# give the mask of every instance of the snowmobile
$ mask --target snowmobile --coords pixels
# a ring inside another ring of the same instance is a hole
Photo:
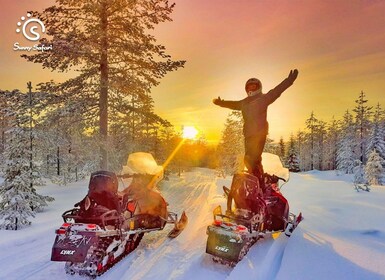
[[[263,168],[267,171],[264,175],[264,186],[261,185],[257,177],[246,172],[234,174],[230,189],[224,186],[223,189],[227,202],[225,214],[222,213],[222,208],[219,204],[213,211],[214,222],[206,228],[208,237],[206,247],[206,253],[212,255],[214,261],[233,267],[244,257],[252,245],[256,243],[259,239],[271,234],[283,232],[289,237],[302,219],[302,214],[296,215],[289,212],[289,204],[280,191],[279,181],[287,182],[289,177],[289,173],[287,169],[283,167],[281,162],[278,156],[271,154],[263,153]]]
[[[126,179],[131,177],[133,182],[138,178],[151,178],[153,185],[163,176],[151,174],[141,174],[137,173],[117,175],[108,171],[98,171],[91,174],[87,195],[83,200],[75,204],[75,208],[65,211],[62,215],[64,222],[55,232],[56,236],[52,249],[51,261],[65,262],[65,270],[67,274],[78,274],[94,278],[102,274],[127,255],[136,249],[146,232],[163,230],[167,224],[173,224],[174,228],[167,234],[171,238],[178,236],[184,229],[188,221],[187,215],[183,212],[179,220],[176,213],[168,211],[166,202],[159,192],[150,189],[146,186],[137,185],[138,190],[142,187],[142,194],[150,199],[152,203],[150,208],[140,203],[140,196],[132,194],[131,187],[133,183],[127,188],[131,191],[119,194],[118,189],[118,178]]]

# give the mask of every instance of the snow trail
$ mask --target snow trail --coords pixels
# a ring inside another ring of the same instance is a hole
[[[198,275],[205,279],[216,279],[221,275],[223,279],[230,272],[229,268],[216,265],[213,266],[211,258],[205,254],[206,238],[206,228],[208,224],[212,222],[212,209],[211,200],[217,193],[216,178],[214,170],[196,168],[191,172],[185,172],[180,178],[172,176],[169,181],[167,181],[160,186],[161,191],[166,200],[169,204],[169,210],[180,214],[184,209],[189,219],[189,223],[183,232],[176,238],[171,240],[167,238],[168,231],[172,229],[172,226],[168,226],[162,231],[145,234],[141,243],[135,251],[109,271],[108,275],[103,275],[100,279],[153,279],[154,277],[158,279],[197,279]]]

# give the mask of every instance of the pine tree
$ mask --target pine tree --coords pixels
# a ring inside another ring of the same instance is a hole
[[[368,183],[366,179],[365,178],[365,173],[364,168],[360,160],[356,160],[355,162],[355,166],[353,170],[354,175],[354,179],[353,181],[355,190],[358,192],[361,190],[368,191],[369,193],[370,189],[367,183]]]
[[[305,160],[306,154],[304,153],[305,139],[305,134],[303,131],[299,130],[296,135],[296,144],[298,153],[299,165],[299,169],[304,171],[305,169],[306,171],[306,158]]]
[[[23,226],[31,224],[29,218],[35,216],[35,212],[40,210],[48,204],[46,203],[54,198],[38,195],[32,183],[31,170],[31,156],[29,132],[26,125],[29,121],[25,113],[25,95],[17,91],[5,93],[9,105],[5,108],[1,108],[0,113],[5,115],[8,119],[10,128],[6,132],[5,159],[6,163],[4,175],[4,181],[0,189],[0,217],[3,221],[0,228],[16,230]]]
[[[369,155],[368,160],[365,166],[365,176],[367,180],[370,185],[377,185],[381,184],[385,174],[385,168],[383,167],[385,164],[385,160],[378,154],[376,150],[373,149]]]
[[[385,128],[381,125],[382,117],[381,119],[381,114],[383,113],[381,109],[380,104],[378,104],[375,111],[374,116],[374,118],[370,134],[367,145],[367,149],[366,154],[368,159],[369,158],[369,154],[374,150],[377,152],[382,159],[385,159]]]
[[[286,164],[289,169],[289,171],[294,172],[299,172],[300,170],[300,165],[299,158],[297,154],[295,143],[294,135],[292,134],[291,134],[288,145],[288,150],[286,158]]]
[[[59,71],[78,70],[80,74],[76,77],[60,84],[52,82],[45,83],[41,87],[42,92],[54,93],[48,102],[56,105],[56,110],[63,111],[71,111],[74,115],[78,115],[98,126],[97,130],[100,136],[100,149],[101,155],[100,168],[107,169],[107,151],[106,151],[110,105],[114,104],[121,113],[127,113],[122,110],[130,101],[128,97],[132,94],[136,94],[144,98],[150,91],[151,87],[158,85],[160,79],[168,72],[175,70],[184,65],[184,61],[172,61],[169,55],[165,54],[165,46],[156,44],[155,37],[145,32],[154,28],[160,22],[171,21],[171,14],[175,4],[169,4],[167,0],[121,1],[114,0],[110,1],[106,0],[96,1],[90,0],[76,1],[56,0],[57,4],[46,9],[40,13],[32,13],[41,19],[45,24],[47,32],[51,39],[42,38],[39,43],[53,46],[52,50],[31,55],[22,55],[29,61],[36,63],[42,63],[43,67]]]
[[[243,132],[242,134],[243,121],[241,113],[237,111],[232,111],[234,112],[230,113],[226,120],[224,131],[223,130],[221,141],[218,148],[219,158],[219,164],[221,168],[225,174],[231,175],[238,171],[242,170],[243,163],[244,147]]]
[[[264,147],[263,152],[275,154],[277,154],[279,153],[278,149],[279,150],[277,143],[274,143],[274,139],[270,138],[268,134]]]
[[[317,128],[319,121],[315,116],[313,111],[308,119],[306,121],[306,125],[309,130],[309,134],[310,148],[310,170],[313,170],[314,168],[315,155],[316,147],[315,148],[316,142],[316,138]]]
[[[356,156],[354,152],[355,142],[355,133],[354,129],[353,116],[347,110],[344,116],[342,124],[340,137],[338,141],[337,152],[337,170],[344,173],[348,174],[352,174],[354,168],[356,164]]]
[[[35,198],[30,188],[30,177],[29,152],[25,129],[19,127],[15,127],[6,131],[8,140],[7,140],[5,156],[6,160],[5,175],[4,182],[0,189],[0,219],[4,220],[0,227],[6,229],[17,230],[26,225],[30,224],[30,218],[35,216],[34,206],[42,206],[36,203]]]
[[[317,141],[316,144],[317,150],[316,154],[317,156],[317,166],[319,170],[324,170],[324,164],[325,152],[324,147],[326,135],[326,124],[324,121],[320,120],[319,120],[317,125],[316,128],[316,137]]]
[[[280,139],[278,145],[278,154],[277,154],[283,161],[285,157],[286,152],[285,154],[286,147],[283,137],[280,137]]]
[[[337,165],[337,157],[338,137],[340,132],[339,125],[339,121],[335,120],[334,115],[331,122],[328,126],[326,138],[325,143],[325,154],[324,152],[325,168],[328,170],[335,170]]]
[[[365,151],[366,153],[367,139],[370,128],[370,118],[372,114],[372,107],[367,106],[366,104],[368,100],[365,98],[365,94],[362,90],[357,100],[355,100],[356,106],[353,111],[356,113],[355,119],[356,119],[355,125],[356,129],[356,132],[358,136],[358,141],[357,154],[361,162],[365,164],[366,160]]]

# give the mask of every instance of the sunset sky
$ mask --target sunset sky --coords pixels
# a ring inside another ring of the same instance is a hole
[[[291,132],[295,132],[304,127],[304,122],[313,110],[317,117],[329,122],[332,117],[341,118],[346,109],[352,109],[361,90],[365,92],[370,105],[380,104],[385,107],[385,1],[367,0],[301,0],[274,1],[268,0],[176,0],[176,6],[172,17],[174,21],[159,25],[155,31],[158,42],[166,46],[168,53],[175,59],[187,60],[185,68],[169,73],[152,92],[156,113],[173,123],[177,128],[183,125],[194,125],[212,142],[219,141],[225,118],[230,111],[213,105],[211,100],[217,96],[229,100],[238,100],[246,97],[244,86],[246,80],[251,77],[259,78],[263,85],[263,92],[267,92],[285,78],[291,69],[297,68],[299,72],[298,80],[269,108],[270,137],[278,141],[281,135],[287,140]],[[53,4],[54,0],[1,0],[2,8],[0,12],[0,63],[0,89],[9,90],[16,88],[26,91],[26,83],[31,80],[33,84],[53,79],[61,82],[72,75],[42,70],[41,65],[29,63],[18,56],[22,53],[12,50],[15,41],[23,42],[20,34],[16,33],[16,24],[28,10],[40,10]]]

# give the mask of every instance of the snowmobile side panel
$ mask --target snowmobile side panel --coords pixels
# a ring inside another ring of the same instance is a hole
[[[242,249],[246,244],[246,239],[236,232],[230,231],[220,227],[209,225],[207,231],[208,237],[206,247],[206,253],[210,254],[217,257],[230,261],[238,262],[240,254]]]
[[[84,261],[87,255],[87,253],[92,244],[98,244],[98,236],[96,236],[94,232],[82,232],[82,233],[66,235],[60,235],[62,234],[56,236],[54,244],[52,248],[51,261],[68,261],[76,263]]]

